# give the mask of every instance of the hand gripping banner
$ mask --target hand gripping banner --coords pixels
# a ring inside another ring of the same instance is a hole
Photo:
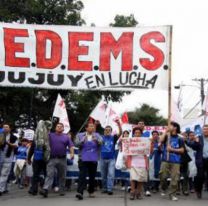
[[[168,90],[168,70],[170,67],[170,44],[171,26],[142,27],[132,28],[108,28],[86,27],[43,25],[11,24],[6,24],[2,23],[0,26],[0,86],[31,87],[53,89],[106,90],[119,90],[148,89],[157,89]]]

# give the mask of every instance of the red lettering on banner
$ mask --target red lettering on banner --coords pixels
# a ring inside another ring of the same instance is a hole
[[[24,43],[16,43],[15,40],[16,37],[28,37],[28,30],[26,29],[18,29],[8,28],[4,28],[4,36],[5,54],[5,66],[16,67],[29,67],[30,65],[30,58],[16,57],[16,53],[19,52],[24,53]]]
[[[116,60],[120,52],[122,52],[122,70],[125,71],[130,71],[132,70],[133,54],[133,39],[134,33],[132,32],[126,32],[122,33],[122,34],[117,41],[115,39],[111,33],[110,32],[104,33],[104,32],[100,34],[100,71],[110,71],[111,66],[110,65],[110,60],[111,52]]]
[[[62,41],[60,36],[56,33],[52,31],[42,30],[37,30],[35,31],[36,37],[36,53],[37,67],[40,68],[49,69],[53,69],[57,67],[61,62],[62,56]],[[46,58],[46,44],[47,40],[50,40],[51,42],[51,53],[50,58]]]
[[[151,43],[151,40],[153,40],[156,42],[165,42],[165,37],[160,32],[156,32],[150,32],[146,34],[143,35],[140,40],[141,47],[143,50],[154,58],[154,60],[152,61],[148,58],[142,58],[140,59],[140,63],[145,69],[150,70],[156,70],[161,67],[164,61],[164,57],[165,58],[162,50]]]
[[[80,56],[78,55],[88,55],[89,50],[88,47],[89,46],[80,46],[79,43],[81,41],[93,41],[93,32],[71,32],[68,37],[69,39],[69,61],[68,70],[87,71],[91,71],[92,69],[92,62],[90,61],[79,61],[78,57]]]

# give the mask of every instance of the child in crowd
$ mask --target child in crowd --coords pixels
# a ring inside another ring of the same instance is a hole
[[[17,149],[16,161],[14,169],[14,171],[16,178],[16,182],[17,182],[20,189],[23,189],[24,187],[24,181],[26,170],[26,158],[27,160],[28,140],[25,138],[23,138],[20,143],[20,144]]]

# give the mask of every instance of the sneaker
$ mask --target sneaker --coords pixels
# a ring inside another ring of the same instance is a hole
[[[171,194],[170,199],[173,201],[178,201],[178,198],[176,196],[172,195]]]
[[[77,193],[76,196],[77,199],[79,200],[83,200],[83,195],[81,193]]]
[[[12,181],[12,184],[17,184],[18,182],[19,181],[16,180]]]
[[[20,189],[24,189],[24,186],[23,185],[19,185],[18,188]]]
[[[121,187],[121,191],[124,191],[125,189],[125,187]]]
[[[108,195],[113,195],[113,192],[112,191],[108,191]]]
[[[41,195],[45,198],[49,197],[48,196],[48,190],[43,189],[38,193]]]
[[[146,196],[150,197],[151,195],[150,191],[146,191],[145,193],[145,197]]]
[[[162,197],[166,196],[166,195],[165,191],[161,191],[161,195]]]
[[[59,192],[59,187],[54,187],[54,191],[55,193]]]
[[[188,191],[184,191],[183,194],[185,196],[189,196],[189,192]]]

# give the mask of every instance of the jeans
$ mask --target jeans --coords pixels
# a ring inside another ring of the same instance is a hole
[[[101,169],[102,184],[104,192],[105,191],[112,192],[114,184],[115,172],[115,159],[101,159],[100,163]]]
[[[38,192],[38,184],[40,181],[40,175],[43,174],[45,178],[46,176],[46,162],[42,160],[34,160],[32,165],[33,167],[33,171],[32,184],[30,190],[31,192],[36,193]]]
[[[12,162],[4,162],[2,165],[2,167],[0,173],[0,192],[2,192],[6,191],[7,186],[7,182],[11,169],[12,166]]]
[[[52,187],[53,181],[54,183],[55,168],[57,169],[59,182],[60,192],[63,192],[65,189],[65,183],[66,171],[67,167],[66,158],[51,158],[48,163],[47,166],[47,174],[44,185],[43,189],[47,190]]]
[[[182,191],[185,192],[189,191],[189,184],[188,169],[188,163],[183,163],[181,166],[181,174],[183,178],[182,183]]]
[[[83,193],[86,188],[87,183],[86,178],[88,173],[89,179],[89,185],[88,190],[89,194],[90,194],[94,193],[95,181],[96,174],[97,170],[97,162],[84,162],[80,160],[79,161],[78,165],[79,167],[79,174],[78,187],[77,192],[83,195]]]
[[[204,180],[205,182],[206,177],[208,177],[208,159],[203,159],[203,165],[201,167],[197,166],[197,175],[194,180],[194,183],[196,192],[197,192],[201,193],[203,188]]]

